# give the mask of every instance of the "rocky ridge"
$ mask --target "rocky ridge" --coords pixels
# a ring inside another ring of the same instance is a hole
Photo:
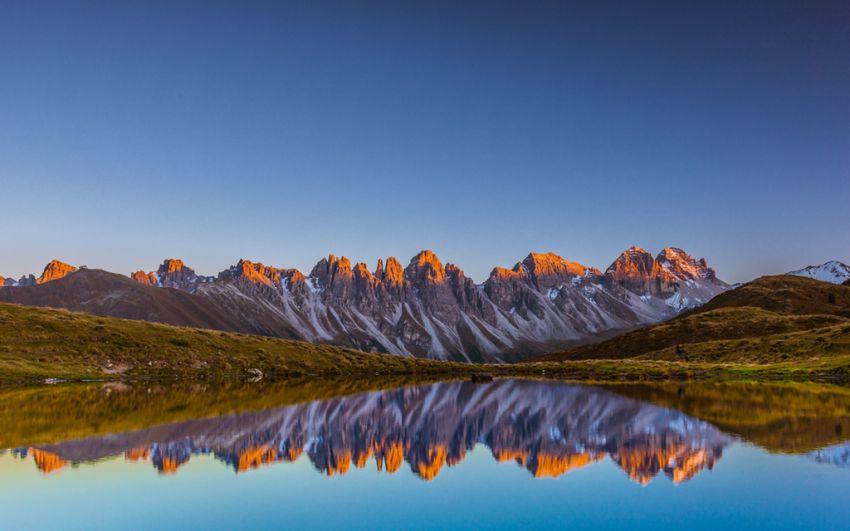
[[[351,346],[368,351],[477,362],[515,360],[561,345],[575,344],[671,317],[685,309],[698,306],[728,288],[703,259],[696,260],[677,247],[664,249],[655,257],[637,246],[625,251],[604,271],[567,260],[553,253],[532,253],[509,269],[496,266],[484,282],[476,285],[456,264],[445,264],[429,249],[414,255],[406,267],[394,257],[379,261],[374,269],[361,262],[353,264],[348,258],[331,255],[320,260],[306,276],[296,269],[274,267],[244,259],[214,277],[199,275],[179,259],[166,259],[155,272],[136,271],[129,276],[139,284],[152,288],[170,288],[195,295],[221,315],[232,315],[254,332],[273,336],[284,330],[286,337]],[[41,277],[46,281],[68,275],[73,267],[51,263]]]

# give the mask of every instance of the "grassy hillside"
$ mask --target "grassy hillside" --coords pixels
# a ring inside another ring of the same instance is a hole
[[[794,358],[771,364],[758,364],[744,358],[735,363],[693,359],[685,362],[656,359],[547,361],[516,364],[465,364],[403,357],[266,337],[172,326],[0,303],[0,382],[34,382],[51,378],[71,380],[141,378],[163,380],[253,379],[261,375],[266,379],[309,377],[363,379],[408,377],[417,381],[463,377],[480,372],[488,372],[496,376],[547,377],[580,380],[610,381],[621,380],[743,379],[850,380],[850,351],[842,350],[848,335],[848,326],[840,325],[822,340],[811,338],[813,350],[821,351],[823,340],[836,351],[835,356]],[[752,360],[760,352],[753,345]]]
[[[681,315],[669,321],[634,331],[601,343],[541,356],[537,361],[555,361],[593,359],[623,359],[762,364],[812,361],[850,356],[850,288],[792,276],[762,277],[737,289],[721,294],[704,306]]]
[[[704,305],[688,313],[690,314],[707,312],[720,308],[745,307],[755,307],[783,315],[833,315],[850,319],[850,290],[848,286],[836,285],[821,281],[790,275],[762,277],[740,287],[720,294]]]
[[[207,377],[257,374],[291,376],[318,374],[328,375],[361,372],[373,374],[396,374],[444,372],[452,369],[453,364],[363,352],[351,349],[251,335],[179,327],[55,310],[0,303],[0,380],[12,380],[22,377],[73,379],[110,376],[164,376]]]

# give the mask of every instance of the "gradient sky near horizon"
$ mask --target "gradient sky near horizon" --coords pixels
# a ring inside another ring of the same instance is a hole
[[[215,274],[242,257],[308,271],[319,258],[331,252],[373,265],[379,257],[394,255],[405,261],[420,249],[430,248],[480,282],[494,265],[510,266],[531,251],[554,251],[569,259],[602,268],[633,243],[655,252],[670,244],[707,258],[724,280],[740,281],[834,259],[850,262],[850,12],[849,2],[164,2],[2,2],[0,22],[0,275],[37,274],[50,258],[121,272],[155,269],[164,257],[180,257],[202,274]]]

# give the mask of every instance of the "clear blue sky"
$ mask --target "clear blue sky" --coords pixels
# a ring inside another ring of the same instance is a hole
[[[181,257],[203,274],[214,274],[242,257],[305,270],[330,251],[373,266],[377,258],[394,255],[405,261],[421,248],[430,248],[480,282],[494,265],[510,266],[531,251],[549,251],[602,268],[633,243],[654,251],[671,244],[708,259],[724,280],[740,281],[831,259],[850,261],[850,2],[585,2],[153,2],[38,2],[4,2],[0,31],[0,275],[13,276],[39,271],[50,258],[126,273],[139,268],[154,269],[163,257]]]

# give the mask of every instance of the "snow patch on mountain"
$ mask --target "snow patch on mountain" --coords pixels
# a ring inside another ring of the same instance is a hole
[[[837,284],[841,284],[850,278],[850,266],[839,261],[833,260],[819,265],[809,266],[799,270],[787,272],[790,275],[794,275]]]

